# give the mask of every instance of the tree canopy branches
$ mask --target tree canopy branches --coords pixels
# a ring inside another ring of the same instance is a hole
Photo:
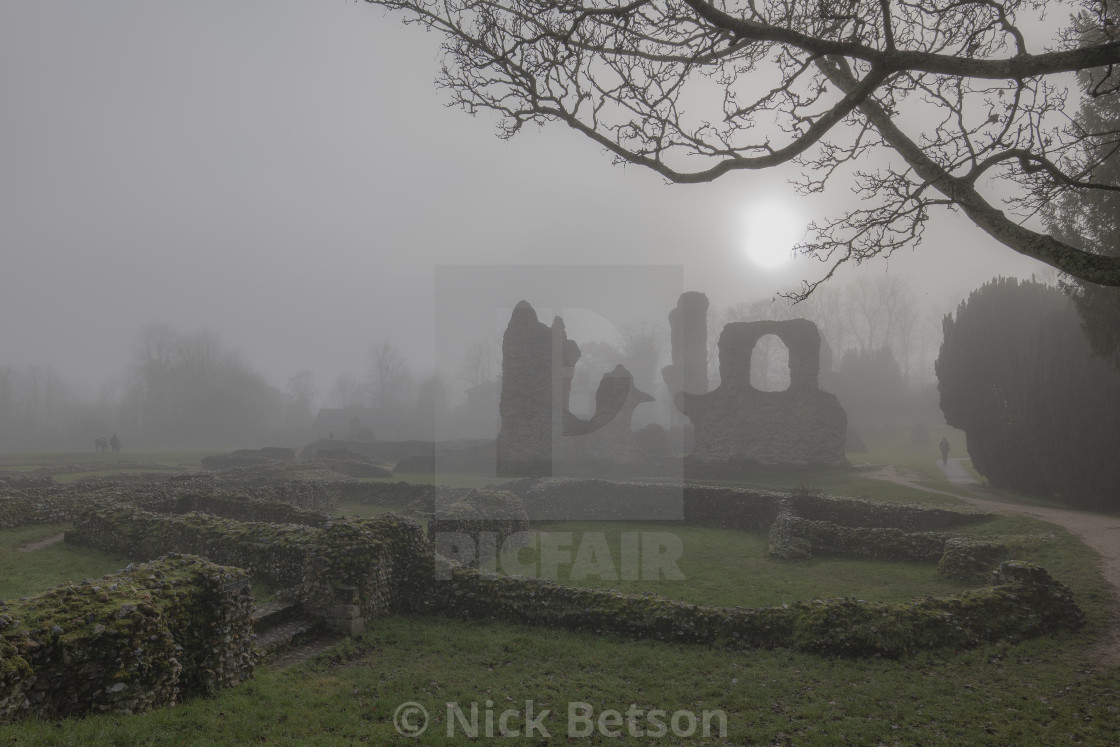
[[[674,182],[708,182],[732,171],[763,169],[794,161],[802,167],[801,191],[818,192],[840,175],[856,184],[861,207],[814,225],[804,251],[836,267],[919,243],[931,206],[953,206],[1002,243],[1084,281],[1120,287],[1120,257],[1105,249],[1057,238],[1030,225],[1039,210],[1058,195],[1118,189],[1118,184],[1092,178],[1108,143],[1120,144],[1120,129],[1086,130],[1067,113],[1067,72],[1089,76],[1088,96],[1117,96],[1120,37],[1110,2],[1086,0],[1063,11],[1077,14],[1049,50],[1031,42],[1018,19],[1049,5],[1038,0],[454,0],[369,0],[443,35],[444,58],[438,82],[466,112],[492,111],[500,116],[500,135],[510,137],[528,123],[564,122],[607,149],[620,161],[643,165]]]

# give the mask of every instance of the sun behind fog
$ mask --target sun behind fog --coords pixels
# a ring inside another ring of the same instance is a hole
[[[747,257],[756,264],[767,269],[775,269],[793,260],[792,247],[803,238],[806,225],[804,219],[788,204],[775,200],[763,200],[753,204],[743,213],[743,250]]]

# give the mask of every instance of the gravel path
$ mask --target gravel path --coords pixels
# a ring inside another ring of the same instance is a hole
[[[951,492],[929,488],[918,484],[893,468],[887,468],[866,475],[875,479],[883,479],[911,488],[956,497],[986,511],[1005,514],[1025,514],[1063,527],[1098,553],[1103,576],[1112,587],[1114,612],[1111,625],[1100,645],[1092,652],[1093,665],[1120,666],[1120,548],[1120,517],[1070,510],[1006,502],[997,491],[978,481],[963,467],[963,458],[951,458],[946,465],[938,464],[949,481],[958,492]]]

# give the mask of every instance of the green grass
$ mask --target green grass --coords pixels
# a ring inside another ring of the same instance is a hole
[[[906,487],[888,481],[868,478],[861,472],[846,470],[822,471],[790,477],[777,476],[771,477],[750,477],[739,481],[719,480],[705,480],[697,482],[753,487],[771,490],[784,491],[803,489],[818,490],[831,495],[867,498],[884,502],[907,503],[946,507],[961,507],[960,501],[946,496],[924,490]],[[928,487],[948,490],[949,486],[946,481],[945,488],[932,485]]]
[[[911,444],[908,432],[900,432],[891,436],[868,437],[863,440],[870,451],[866,453],[848,453],[848,459],[855,466],[891,464],[907,470],[935,483],[948,484],[938,465],[941,458],[938,444],[943,436],[950,441],[950,457],[968,457],[964,432],[950,428],[934,429],[929,430],[929,442],[924,445]]]
[[[129,563],[130,559],[88,548],[78,547],[61,542],[29,552],[22,551],[20,547],[57,535],[72,527],[68,523],[27,527],[0,532],[0,599],[14,599],[43,591],[55,585],[87,578],[95,578],[119,570]]]
[[[630,593],[646,592],[689,603],[747,607],[781,605],[799,600],[850,596],[871,601],[901,601],[917,597],[955,593],[967,587],[941,576],[932,564],[900,563],[856,559],[816,558],[805,561],[779,561],[769,558],[766,533],[660,523],[616,522],[559,522],[540,525],[539,529],[567,547],[561,550],[570,561],[557,563],[555,580],[561,584],[592,588],[614,588]],[[617,579],[621,566],[621,533],[665,532],[679,539],[682,553],[677,565],[685,579],[673,580],[664,578],[633,580]],[[572,578],[573,562],[583,544],[590,549],[602,536],[610,553],[604,568],[616,578],[591,576]],[[539,548],[549,542],[543,539],[540,546],[520,550],[518,560],[541,569]]]
[[[531,740],[536,744],[740,744],[1107,745],[1120,743],[1120,668],[1094,667],[1093,650],[1109,617],[1110,592],[1100,575],[1096,554],[1058,527],[1024,517],[1002,517],[960,531],[1008,537],[1014,557],[1037,561],[1073,589],[1090,622],[1079,633],[964,651],[938,651],[898,661],[832,659],[777,650],[737,652],[708,647],[656,643],[538,628],[410,616],[373,620],[364,636],[345,641],[313,661],[283,670],[263,666],[251,682],[216,695],[138,716],[97,716],[66,722],[36,721],[0,726],[0,744],[96,745],[273,743],[286,744],[464,744],[463,734],[446,738],[446,702],[493,704],[493,712],[523,708],[526,700],[554,713],[543,721],[552,738]],[[845,595],[891,600],[961,588],[937,576],[931,566],[820,559],[780,564],[765,557],[765,538],[759,534],[665,524],[568,522],[540,526],[547,531],[603,532],[614,555],[622,531],[673,531],[682,538],[685,581],[606,582],[592,578],[579,583],[653,592],[688,601],[748,605]],[[722,709],[729,719],[727,739],[637,738],[622,738],[566,739],[566,704],[573,701],[590,703],[596,709],[689,710]],[[952,503],[951,499],[862,478],[858,471],[770,477],[771,487],[832,487],[833,492],[891,500]],[[406,701],[420,702],[432,715],[432,725],[419,740],[404,740],[392,728],[393,710]],[[44,527],[0,532],[0,563],[6,563],[19,545],[59,531]],[[85,556],[74,555],[64,569],[30,583],[44,589],[70,572],[73,579],[97,575]],[[919,456],[890,440],[873,446],[872,455],[892,455],[906,467]],[[22,575],[30,558],[54,549],[66,556],[73,548],[60,545],[15,557],[16,575]],[[339,506],[339,513],[381,512],[389,506]],[[485,738],[485,733],[474,744],[528,743],[517,739]]]
[[[473,701],[485,713],[488,700],[495,715],[533,703],[534,712],[552,711],[542,722],[551,739],[508,739],[509,744],[928,744],[1115,744],[1120,670],[1093,674],[1084,668],[1085,637],[923,655],[899,662],[836,660],[781,651],[738,652],[510,626],[420,617],[390,617],[376,621],[363,636],[342,643],[326,655],[286,670],[263,668],[252,681],[221,694],[138,716],[96,716],[62,723],[28,722],[0,728],[0,742],[23,745],[46,744],[104,745],[264,743],[334,745],[361,743],[451,745],[468,743],[461,731],[447,738],[447,703],[456,703],[467,713]],[[723,710],[727,715],[727,739],[633,738],[623,738],[567,739],[567,703],[589,703],[597,715],[606,709],[625,711],[632,703],[642,710]],[[417,701],[431,713],[431,725],[419,740],[399,738],[391,721],[397,706]],[[477,744],[505,744],[497,735],[487,739],[483,717]]]

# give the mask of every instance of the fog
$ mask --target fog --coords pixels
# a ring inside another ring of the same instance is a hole
[[[496,138],[494,120],[449,108],[432,81],[438,69],[438,40],[363,3],[259,0],[234,3],[59,2],[0,4],[0,95],[4,109],[0,166],[0,367],[50,366],[79,395],[93,398],[108,382],[125,380],[143,327],[163,323],[185,334],[210,331],[266,381],[282,390],[297,372],[312,371],[321,403],[339,374],[366,376],[372,344],[391,343],[419,376],[453,366],[462,346],[487,333],[458,328],[464,307],[507,309],[523,298],[547,313],[603,303],[634,313],[606,312],[610,324],[646,318],[663,324],[679,290],[703,290],[719,310],[762,299],[823,273],[823,266],[804,258],[770,270],[751,263],[742,253],[743,212],[764,196],[790,200],[807,219],[826,214],[849,196],[836,188],[821,199],[796,198],[785,171],[732,174],[706,186],[671,186],[639,167],[616,167],[599,147],[561,126],[523,132],[509,142]],[[1052,275],[1046,267],[995,243],[960,217],[935,215],[920,249],[844,271],[831,284],[836,290],[858,277],[898,276],[912,287],[927,322],[950,309],[964,294],[995,275]],[[665,268],[676,280],[653,291],[641,282],[610,282],[594,300],[557,300],[599,275],[601,267]],[[547,293],[529,281],[524,266],[569,267]]]

